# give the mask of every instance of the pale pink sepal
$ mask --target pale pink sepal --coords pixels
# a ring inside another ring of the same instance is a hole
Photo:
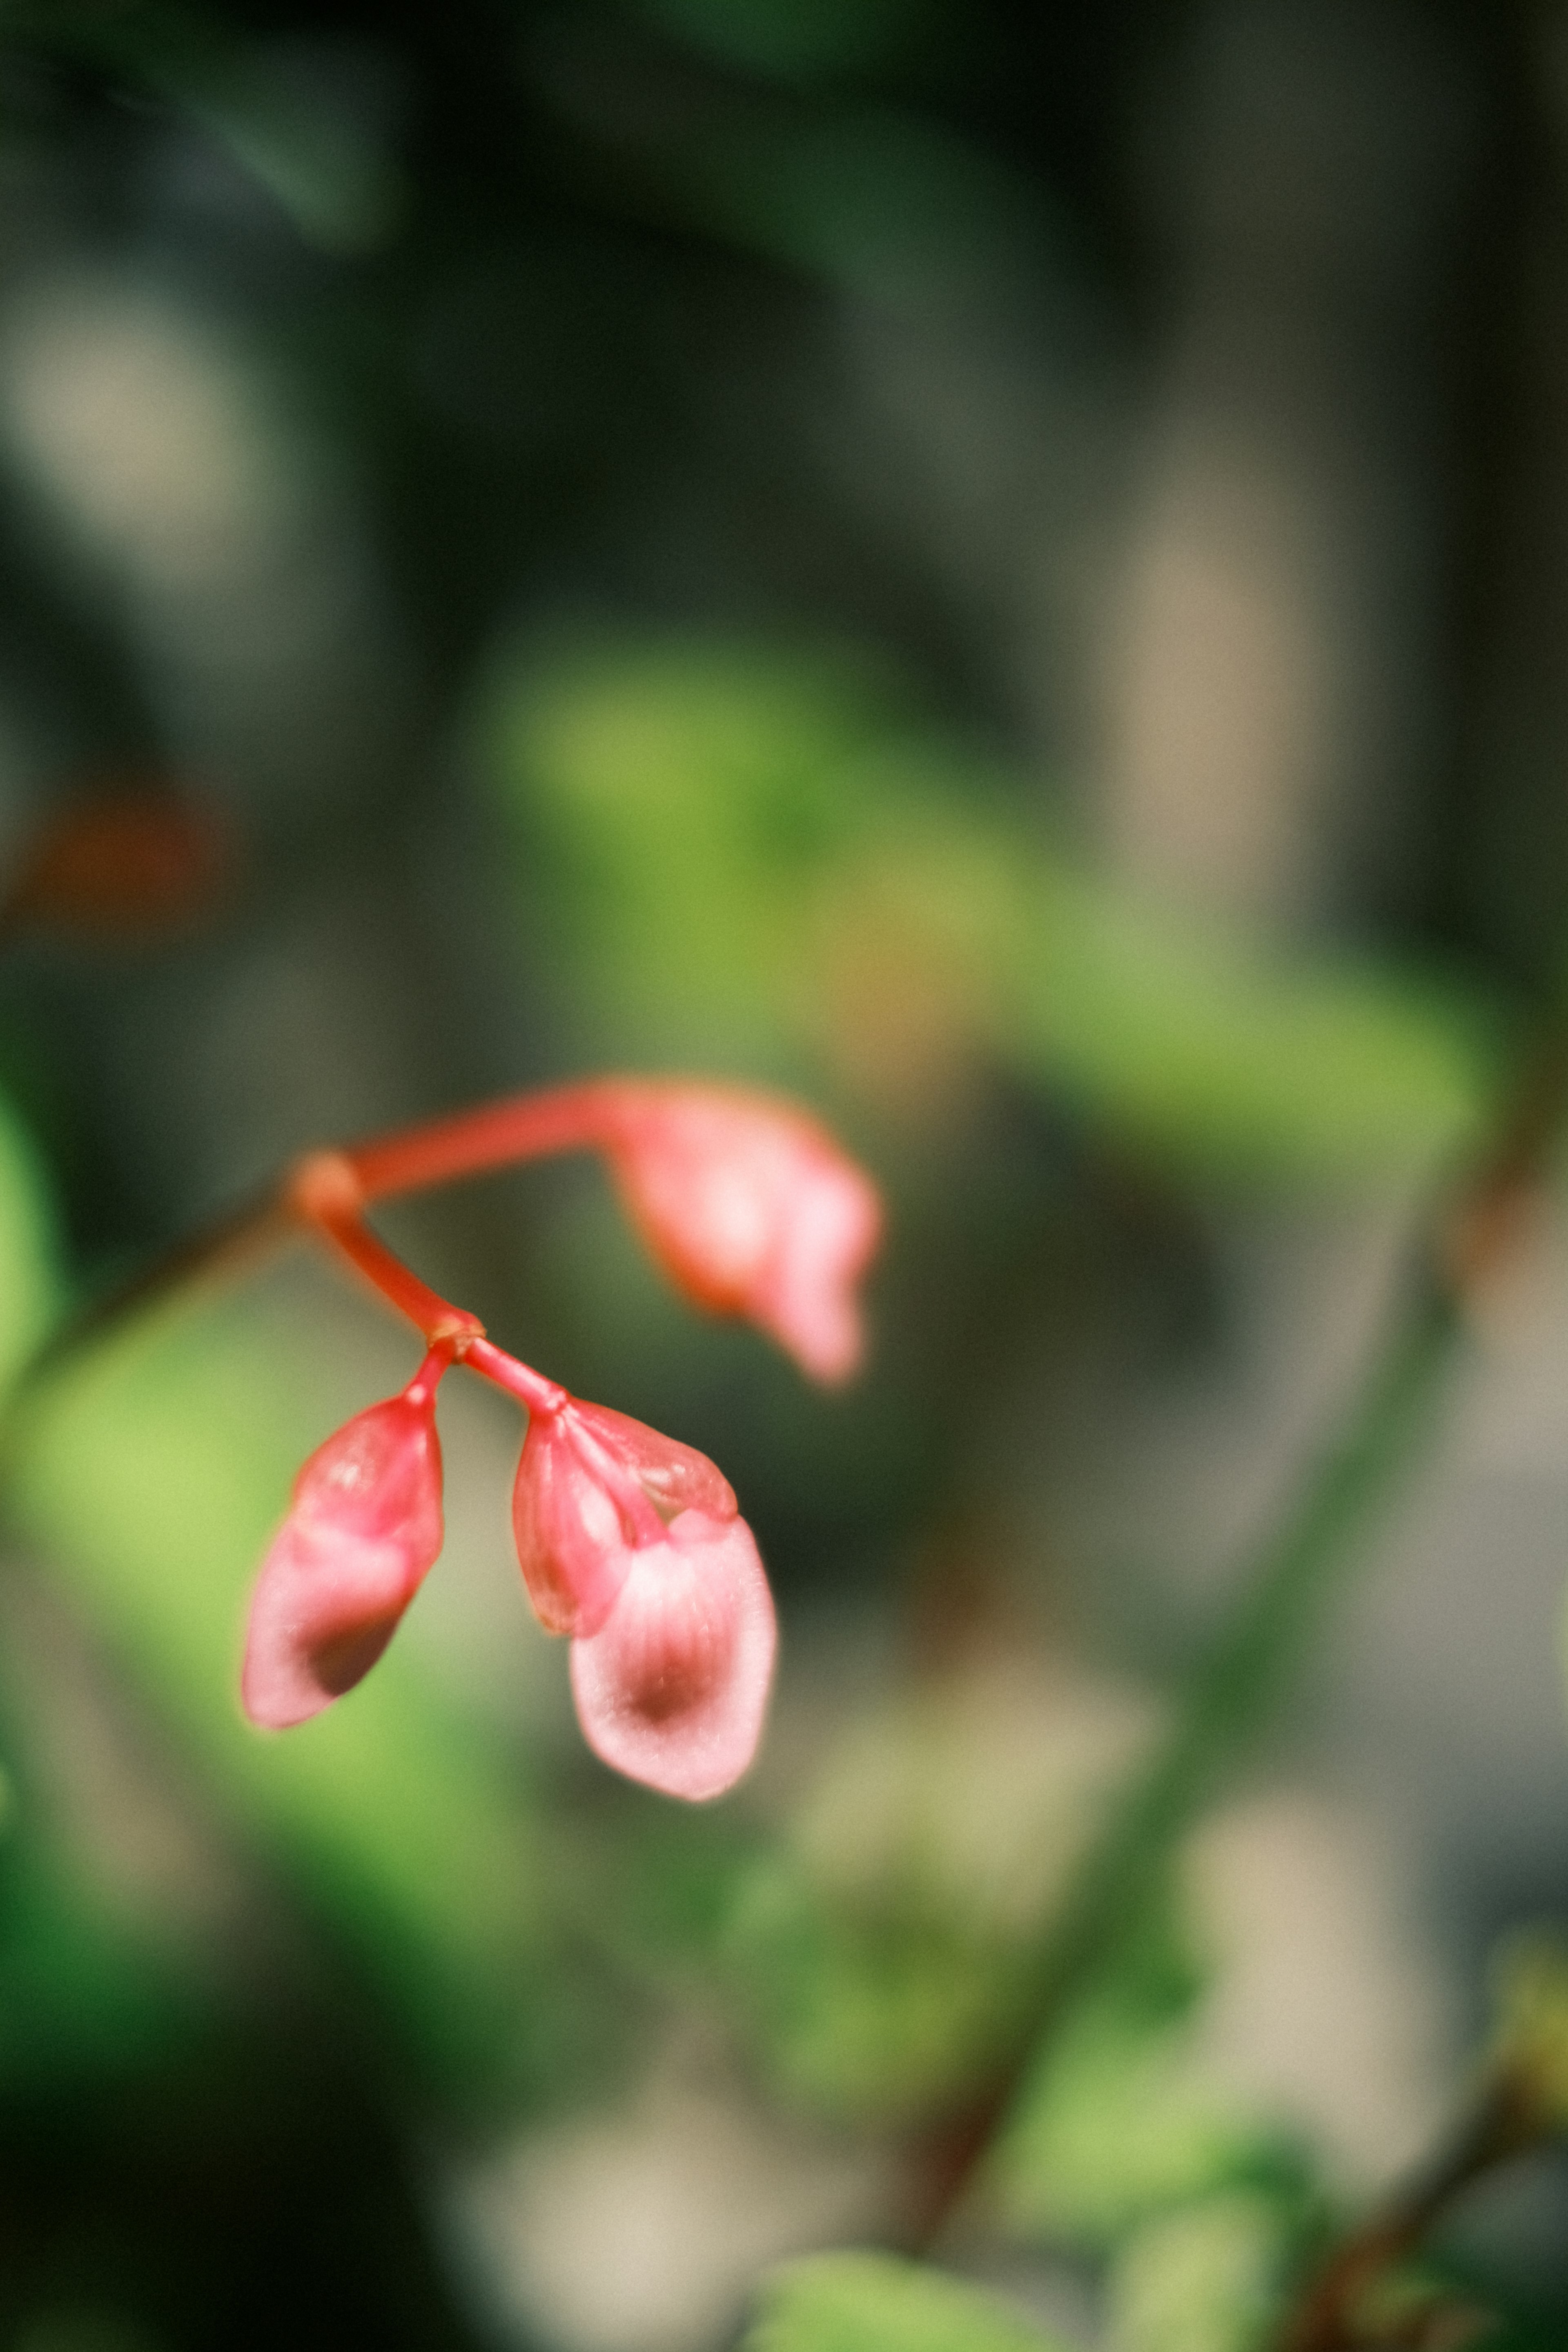
[[[881,1201],[869,1178],[816,1121],[794,1107],[763,1096],[695,1084],[628,1082],[619,1090],[608,1148],[629,1212],[672,1278],[700,1302],[718,1310],[745,1314],[783,1345],[812,1377],[838,1381],[857,1368],[864,1345],[858,1287],[881,1234]]]
[[[372,1407],[334,1433],[307,1462],[295,1483],[293,1507],[264,1559],[251,1600],[240,1690],[245,1711],[260,1727],[281,1729],[307,1720],[356,1684],[379,1658],[442,1545],[441,1462],[431,1397],[415,1402],[405,1394]]]
[[[743,1518],[715,1519],[691,1509],[674,1518],[664,1539],[636,1550],[616,1602],[598,1633],[573,1643],[570,1677],[584,1736],[602,1760],[630,1778],[673,1796],[695,1801],[716,1797],[731,1786],[751,1764],[761,1736],[777,1642],[772,1598],[754,1540]]]
[[[574,1399],[557,1413],[531,1415],[513,1490],[513,1523],[520,1561],[534,1610],[547,1631],[588,1637],[602,1625],[619,1594],[638,1544],[655,1538],[681,1511],[697,1508],[718,1521],[734,1517],[736,1501],[728,1483],[709,1458],[626,1415]]]

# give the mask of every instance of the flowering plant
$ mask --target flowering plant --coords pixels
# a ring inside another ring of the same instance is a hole
[[[881,1215],[876,1188],[820,1126],[794,1106],[754,1093],[679,1080],[606,1079],[512,1099],[349,1150],[308,1155],[288,1181],[286,1206],[420,1329],[427,1352],[405,1390],[352,1418],[307,1461],[252,1595],[240,1691],[252,1721],[278,1730],[306,1721],[359,1682],[381,1655],[442,1546],[442,1467],[434,1409],[439,1381],[459,1363],[513,1396],[529,1414],[512,1505],[524,1586],[542,1625],[573,1640],[572,1686],[584,1734],[597,1755],[627,1776],[689,1801],[718,1796],[748,1768],[761,1735],[777,1640],[771,1596],[754,1540],[725,1478],[703,1454],[610,1409],[583,1402],[490,1341],[478,1318],[432,1292],[368,1227],[371,1200],[551,1151],[588,1146],[609,1155],[630,1213],[675,1283],[701,1306],[750,1316],[821,1381],[847,1377],[863,1349],[856,1287],[878,1241]]]

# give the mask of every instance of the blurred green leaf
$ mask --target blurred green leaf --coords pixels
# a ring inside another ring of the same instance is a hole
[[[992,2160],[992,2180],[1013,2226],[1022,2231],[1110,2245],[1151,2215],[1227,2187],[1265,2182],[1288,2190],[1301,2184],[1303,2160],[1286,2139],[1205,2079],[1193,2062],[1187,2028],[1203,1979],[1167,1921],[1162,1919],[1118,1960],[1053,2038],[1044,2062],[1026,2084]]]
[[[785,1853],[760,1860],[738,1886],[723,1941],[723,1957],[767,2068],[783,2095],[823,2113],[879,2124],[915,2117],[961,2095],[999,2056],[1014,2016],[1020,1942],[977,1927],[959,1911],[913,1898],[900,1905],[893,1890],[854,1906],[829,1898]]]
[[[189,2026],[192,1985],[162,1939],[121,1917],[37,1819],[26,1791],[26,1763],[15,1726],[5,1726],[5,1769],[0,1772],[0,2080],[15,2092],[58,2084],[161,2051]],[[7,1391],[43,1339],[58,1308],[60,1288],[54,1214],[46,1171],[21,1120],[0,1097],[0,1391]]]
[[[1481,1127],[1495,1087],[1495,1030],[1483,1007],[1455,985],[1327,952],[1291,959],[1223,926],[1137,898],[1029,835],[984,781],[926,762],[900,798],[895,775],[868,815],[856,857],[836,876],[831,921],[841,936],[868,914],[886,930],[905,929],[909,966],[944,969],[978,1038],[1019,1073],[1068,1097],[1085,1117],[1143,1149],[1193,1165],[1259,1175],[1331,1179],[1410,1166],[1466,1143]]]
[[[945,309],[965,320],[1012,310],[1034,322],[1069,280],[1061,226],[1038,181],[942,119],[871,95],[850,104],[698,77],[638,51],[617,55],[593,17],[560,12],[529,40],[526,56],[542,99],[575,135],[566,150],[572,179],[637,215],[749,253],[840,289],[859,302],[922,320]],[[891,37],[915,45],[941,38],[940,21],[915,0],[857,0],[856,6],[789,8],[769,0],[722,9],[698,0],[644,0],[645,10],[689,46],[776,79],[809,81],[856,68],[852,43],[869,64],[873,43]],[[792,59],[781,37],[787,21],[795,43]],[[821,38],[830,21],[838,55]]]
[[[1479,1130],[1492,1091],[1490,1041],[1476,1009],[1459,994],[1378,968],[1330,958],[1292,964],[1217,929],[1109,893],[1086,877],[1041,862],[1035,906],[1036,946],[1020,975],[1017,1046],[1093,1111],[1104,1107],[1142,1140],[1215,1162],[1322,1175],[1368,1172],[1456,1148]]]
[[[0,1590],[5,1636],[0,1651],[0,2092],[12,2098],[47,2098],[169,2060],[216,2011],[213,1943],[197,1924],[200,1897],[213,1886],[151,1779],[142,1778],[100,1716],[102,1691],[81,1682],[82,1647],[62,1616],[28,1603],[29,1572],[8,1565]]]
[[[855,1064],[844,1030],[900,1022],[921,1004],[940,1048],[957,1039],[1071,1101],[1086,1119],[1135,1147],[1188,1166],[1277,1180],[1341,1181],[1409,1170],[1464,1146],[1479,1129],[1494,1089],[1495,1024],[1459,986],[1331,953],[1289,957],[1222,925],[1146,902],[1073,862],[1026,821],[1016,791],[917,720],[889,680],[844,656],[689,641],[580,649],[502,665],[487,711],[484,751],[527,865],[529,905],[556,908],[548,950],[612,1052],[661,1057],[697,1054],[766,1070],[814,1048]]]
[[[544,1910],[531,1811],[508,1764],[428,1682],[413,1646],[397,1643],[363,1687],[314,1722],[277,1738],[254,1732],[240,1717],[235,1685],[247,1589],[302,1457],[320,1438],[297,1388],[300,1372],[258,1322],[236,1310],[142,1321],[58,1373],[29,1402],[13,1442],[13,1522],[55,1562],[65,1591],[201,1768],[205,1784],[247,1833],[271,1849],[309,1902],[356,1954],[371,1988],[391,2006],[426,2060],[457,2076],[500,2076],[520,2047],[524,2011],[541,2000],[539,1951]]]
[[[336,103],[319,79],[291,69],[259,47],[246,46],[218,58],[167,60],[147,78],[171,102],[187,111],[270,193],[307,242],[331,254],[357,254],[382,244],[399,224],[406,190],[382,142],[350,107]]]
[[[4,1098],[0,1097],[0,1391],[7,1388],[43,1339],[58,1306],[59,1287],[53,1212],[45,1172],[26,1132]]]
[[[332,253],[356,253],[379,244],[396,224],[405,200],[405,186],[384,142],[357,108],[342,100],[319,55],[310,68],[289,58],[287,51],[241,34],[218,12],[177,5],[179,0],[135,0],[115,6],[73,5],[11,6],[5,13],[9,36],[54,49],[144,88],[197,122],[269,192],[308,241]]]
[[[693,48],[732,66],[793,81],[810,81],[844,73],[863,73],[897,58],[925,36],[942,13],[940,0],[636,0],[640,14]]]
[[[759,2314],[743,2338],[743,2352],[1058,2352],[1059,2340],[1028,2321],[998,2296],[936,2269],[879,2252],[844,2252],[816,2255],[790,2263],[771,2274],[761,2291]]]
[[[189,2038],[193,2011],[193,1979],[157,1937],[137,1932],[104,1905],[43,1836],[12,1831],[0,1853],[0,2085],[9,2096],[49,2094],[162,2058]]]
[[[623,1963],[674,1978],[691,1971],[710,1979],[715,1958],[730,1932],[737,1901],[769,1852],[765,1840],[742,1818],[651,1804],[628,1785],[610,1836],[586,1852],[584,1917],[591,1916]]]
[[[1251,2352],[1267,2342],[1278,2317],[1279,2288],[1289,2235],[1279,2209],[1263,2197],[1236,2194],[1198,2203],[1152,2221],[1132,2238],[1118,2258],[1109,2281],[1107,2352]]]
[[[1490,2047],[1494,2067],[1507,2074],[1552,2128],[1568,2130],[1568,1948],[1559,1937],[1535,1931],[1510,1937],[1496,1957],[1492,1969],[1495,2019]]]
[[[972,307],[977,297],[1024,278],[1032,251],[1048,249],[1050,229],[1036,190],[1000,163],[939,125],[900,110],[882,109],[845,117],[822,117],[805,123],[720,118],[658,159],[674,205],[706,231],[894,311],[920,313],[944,300]]]
[[[1020,1675],[1009,1652],[980,1654],[880,1707],[864,1707],[821,1758],[784,1822],[767,1838],[738,1818],[723,1824],[637,1807],[595,1859],[586,1898],[619,1965],[690,1991],[695,1979],[723,1988],[763,2071],[788,2102],[864,2125],[904,2124],[970,2096],[1016,2050],[1021,1990],[1040,1921],[1093,1828],[1103,1792],[1146,1732],[1146,1712],[1128,1693],[1061,1675]]]
[[[530,907],[550,923],[550,957],[567,962],[580,1000],[634,1052],[664,1054],[677,1037],[766,1061],[777,1055],[780,976],[800,953],[802,916],[813,881],[853,808],[850,763],[883,734],[889,722],[874,673],[848,659],[701,643],[570,649],[554,660],[503,667],[484,721],[484,750],[524,858]]]

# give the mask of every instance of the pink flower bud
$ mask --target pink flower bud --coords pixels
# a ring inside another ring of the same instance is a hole
[[[688,1508],[674,1518],[661,1539],[635,1549],[614,1606],[597,1633],[573,1643],[570,1676],[584,1736],[602,1760],[627,1776],[672,1796],[696,1801],[715,1797],[731,1786],[751,1764],[761,1735],[777,1639],[771,1596],[754,1540],[744,1520]]]
[[[615,1411],[570,1399],[556,1413],[531,1413],[514,1488],[513,1519],[520,1560],[534,1610],[549,1632],[576,1635],[595,1633],[617,1600],[638,1545],[661,1539],[665,1527],[685,1510],[697,1509],[717,1522],[733,1518],[737,1503],[728,1484],[709,1458]]]
[[[864,1343],[856,1288],[880,1236],[881,1213],[877,1189],[825,1129],[800,1110],[760,1096],[692,1084],[633,1083],[617,1088],[607,1146],[630,1213],[671,1278],[695,1299],[715,1310],[743,1313],[782,1344],[811,1376],[826,1382],[842,1380],[857,1367]]]
[[[310,1455],[295,1482],[293,1505],[264,1561],[252,1596],[240,1691],[246,1712],[258,1725],[279,1729],[307,1720],[356,1684],[379,1658],[442,1544],[441,1457],[435,1421],[435,1382],[426,1367],[407,1391],[355,1416]]]

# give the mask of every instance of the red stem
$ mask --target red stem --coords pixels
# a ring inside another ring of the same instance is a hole
[[[440,1381],[454,1362],[454,1349],[449,1341],[429,1349],[415,1377],[402,1391],[405,1402],[420,1409],[431,1401]]]
[[[360,1213],[367,1190],[355,1158],[348,1152],[326,1151],[305,1156],[292,1170],[284,1196],[296,1215],[342,1256],[383,1297],[419,1328],[432,1350],[409,1392],[412,1396],[434,1371],[431,1387],[447,1364],[458,1357],[535,1412],[556,1413],[569,1400],[569,1392],[489,1342],[479,1318],[456,1307],[430,1288],[366,1226]],[[397,1159],[404,1154],[403,1176],[408,1182],[437,1181],[426,1171],[442,1156],[452,1161],[451,1130],[463,1129],[468,1122],[458,1120],[365,1149],[371,1168],[382,1170],[384,1191],[401,1189]],[[479,1133],[494,1132],[499,1121],[494,1110],[475,1115]],[[591,1088],[561,1089],[558,1101],[570,1094],[587,1097]],[[416,1180],[407,1170],[417,1161],[422,1171]],[[580,1116],[573,1127],[574,1140],[581,1129]],[[500,1108],[528,1108],[527,1103]]]
[[[463,1357],[467,1366],[523,1403],[530,1412],[552,1416],[570,1402],[569,1392],[482,1338],[471,1341]]]
[[[414,1191],[558,1151],[602,1146],[614,1131],[617,1098],[624,1096],[626,1081],[598,1079],[511,1097],[437,1120],[368,1140],[338,1154],[354,1178],[365,1201]]]
[[[311,1219],[316,1230],[399,1311],[415,1324],[433,1349],[444,1342],[458,1342],[456,1353],[484,1336],[484,1325],[468,1311],[456,1307],[425,1284],[355,1217],[317,1215]]]

